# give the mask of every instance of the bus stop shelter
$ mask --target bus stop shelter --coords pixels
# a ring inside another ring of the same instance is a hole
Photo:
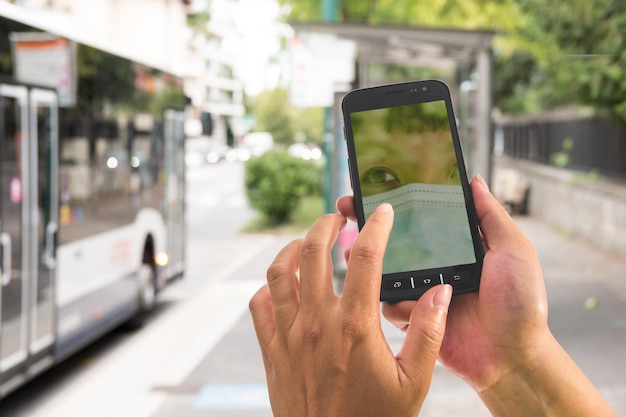
[[[350,23],[316,23],[290,22],[298,37],[305,37],[308,33],[330,35],[339,40],[352,41],[356,48],[353,65],[353,80],[350,85],[335,86],[331,121],[325,143],[327,150],[327,187],[326,194],[328,211],[338,196],[351,193],[347,162],[347,153],[343,135],[343,123],[340,108],[341,100],[347,89],[367,87],[378,81],[370,80],[368,68],[374,64],[392,64],[398,66],[444,69],[453,74],[453,82],[447,80],[452,93],[468,174],[472,176],[479,173],[489,182],[491,177],[491,154],[493,139],[492,114],[492,42],[495,32],[482,30],[467,30],[415,27],[354,24]],[[352,244],[358,232],[355,224],[349,224],[340,234],[333,256],[335,274],[340,280],[345,272],[344,250]],[[344,64],[340,58],[326,63],[326,71],[341,71]],[[334,48],[331,41],[327,47]],[[314,72],[313,77],[319,76]]]
[[[297,33],[319,33],[333,35],[340,39],[353,41],[356,45],[356,67],[354,88],[371,86],[367,68],[373,64],[393,64],[398,66],[452,69],[455,73],[456,85],[450,85],[456,106],[456,112],[469,176],[479,173],[489,181],[491,175],[490,160],[493,138],[493,131],[491,119],[492,105],[492,42],[495,32],[484,30],[470,30],[343,23],[319,23],[289,22]]]

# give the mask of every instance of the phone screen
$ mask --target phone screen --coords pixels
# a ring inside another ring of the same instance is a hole
[[[365,220],[380,203],[387,202],[394,206],[395,218],[383,263],[384,274],[473,264],[477,262],[456,153],[445,99],[349,113],[353,139],[357,173]]]

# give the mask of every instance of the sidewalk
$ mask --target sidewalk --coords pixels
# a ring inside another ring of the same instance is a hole
[[[540,222],[528,217],[517,217],[516,221],[535,245],[541,260],[549,299],[551,328],[557,338],[619,415],[626,415],[626,363],[623,359],[623,348],[626,344],[626,261],[610,257],[575,239],[568,238]],[[272,415],[268,407],[263,367],[250,315],[245,313],[234,320],[235,324],[204,356],[179,386],[180,391],[173,390],[165,395],[166,399],[151,417],[171,417],[181,415],[208,417],[268,417]],[[489,417],[490,414],[477,395],[465,382],[438,364],[435,369],[431,388],[419,417]],[[241,262],[222,282],[231,284],[248,282],[252,279],[260,285],[267,267],[277,252],[291,238],[282,236],[248,262]],[[398,352],[405,335],[383,319],[383,328],[393,352]],[[587,303],[592,298],[596,303]]]
[[[622,301],[626,301],[626,254],[621,259],[613,255],[607,254],[575,237],[570,237],[552,228],[547,224],[531,217],[517,216],[515,220],[537,249],[546,281],[567,282],[579,282],[596,283],[605,285],[615,292]]]
[[[516,217],[516,221],[536,247],[541,263],[548,296],[549,310],[549,326],[557,339],[613,408],[617,415],[626,415],[626,362],[623,357],[626,344],[626,254],[621,258],[601,251],[582,240],[561,233],[542,221],[527,217]]]
[[[565,236],[544,223],[530,217],[515,217],[516,222],[535,246],[541,263],[548,295],[550,327],[555,336],[611,405],[618,415],[626,415],[626,364],[623,359],[623,350],[626,345],[626,260],[607,255],[577,239]],[[489,417],[490,414],[477,395],[467,384],[438,364],[435,369],[431,388],[419,417]],[[402,343],[403,335],[383,320],[383,327],[391,347],[396,353]]]

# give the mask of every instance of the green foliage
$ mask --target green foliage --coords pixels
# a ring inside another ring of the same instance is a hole
[[[0,17],[0,75],[10,77],[14,76],[13,69],[13,54],[11,37],[11,33],[16,32],[24,32],[24,27],[22,24],[7,18]]]
[[[406,133],[421,132],[431,132],[449,129],[449,122],[445,105],[442,101],[436,101],[435,102],[425,103],[413,106],[400,106],[387,109],[384,124],[386,132],[398,131]]]
[[[320,0],[279,0],[279,4],[289,6],[290,11],[289,18],[291,19],[303,21],[318,21],[322,20],[322,4]]]
[[[626,0],[571,0],[565,1],[541,0],[336,0],[340,21],[374,24],[412,25],[496,30],[498,35],[494,41],[495,64],[494,85],[494,99],[496,107],[507,113],[538,112],[547,108],[569,104],[590,106],[598,110],[607,110],[626,124],[626,6]],[[280,0],[284,4],[289,4],[292,12],[288,19],[306,21],[321,21],[321,2],[317,0]],[[376,82],[386,82],[384,78]]]
[[[168,86],[156,92],[150,99],[148,106],[150,112],[154,114],[163,114],[168,109],[184,109],[186,100],[182,86],[174,87]]]
[[[121,101],[130,101],[135,91],[135,72],[133,68],[133,62],[120,57],[115,56],[85,45],[81,45],[78,50],[78,62],[80,63],[77,70],[79,74],[78,81],[79,83],[78,88],[79,94],[85,98],[87,102],[91,102],[95,97],[108,97],[112,100]],[[106,67],[106,71],[101,70]]]
[[[192,30],[194,34],[202,34],[206,36],[212,35],[208,29],[208,24],[211,18],[210,12],[207,10],[206,10],[193,14],[189,14],[187,17],[187,24]]]
[[[321,184],[322,176],[321,167],[312,162],[292,157],[282,151],[271,151],[257,158],[253,158],[245,164],[245,180],[246,194],[250,202],[251,206],[267,217],[271,222],[280,223],[287,221],[296,209],[303,197],[321,194]]]
[[[520,0],[520,8],[533,17],[526,26],[523,35],[532,44],[539,46],[534,51],[543,73],[544,101],[549,105],[568,103],[591,105],[596,108],[608,110],[621,119],[626,122],[626,78],[624,74],[626,66],[626,3],[622,0],[573,0],[566,2],[552,2],[545,0]]]
[[[253,103],[251,107],[256,121],[255,131],[266,131],[272,134],[277,144],[287,146],[297,141],[298,136],[305,142],[322,143],[323,125],[323,108],[312,108],[298,109],[290,106],[287,89],[277,88],[260,94]]]
[[[320,107],[309,107],[311,108],[294,109],[294,116],[293,125],[297,135],[300,135],[305,143],[315,143],[321,146],[323,141],[324,113],[324,109]]]
[[[446,68],[411,67],[389,63],[373,63],[368,66],[367,76],[371,85],[376,85],[388,83],[396,83],[405,82],[408,80],[431,79],[446,80],[453,80],[455,75],[454,71]]]
[[[253,111],[256,121],[255,130],[270,132],[273,136],[276,143],[286,145],[293,143],[295,134],[293,123],[292,109],[289,107],[287,90],[279,88],[267,91],[260,94],[256,99],[254,104]]]
[[[496,55],[494,62],[495,69],[494,86],[493,84],[495,106],[499,108],[503,113],[513,114],[517,113],[532,112],[536,111],[538,105],[534,100],[530,100],[530,91],[533,85],[541,76],[536,59],[530,52],[522,50],[517,50],[509,55]]]
[[[445,26],[463,28],[489,28],[501,31],[513,30],[519,25],[521,18],[519,11],[514,0],[422,0],[418,1],[410,0],[335,0],[338,7],[339,21],[360,23],[438,26]],[[322,3],[318,0],[280,0],[280,4],[288,4],[291,9],[290,19],[304,21],[321,21]]]
[[[565,2],[556,2],[549,0],[518,0],[519,9],[524,17],[524,23],[517,33],[508,33],[508,50],[503,48],[496,51],[494,95],[496,106],[506,113],[538,112],[545,109],[565,105],[590,106],[599,111],[607,111],[626,123],[626,77],[623,76],[626,65],[626,3],[622,0],[572,0]]]
[[[574,142],[572,138],[568,137],[563,140],[562,146],[562,150],[558,152],[553,153],[550,158],[553,165],[559,167],[564,168],[568,166],[570,161],[570,155],[574,147]]]
[[[314,196],[306,196],[301,199],[300,203],[293,213],[288,221],[278,224],[274,221],[270,221],[265,215],[255,217],[247,224],[243,227],[242,231],[249,233],[290,233],[288,234],[298,233],[309,229],[313,224],[324,212],[324,198],[320,195]]]

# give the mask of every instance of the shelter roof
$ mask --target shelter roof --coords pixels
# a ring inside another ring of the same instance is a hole
[[[350,23],[304,22],[290,22],[291,26],[298,32],[309,32],[333,34],[341,38],[355,41],[359,49],[359,57],[368,61],[397,63],[419,65],[440,63],[442,65],[454,65],[465,62],[475,61],[477,52],[489,49],[496,32],[488,30],[473,30],[409,26],[381,25],[373,25]]]

